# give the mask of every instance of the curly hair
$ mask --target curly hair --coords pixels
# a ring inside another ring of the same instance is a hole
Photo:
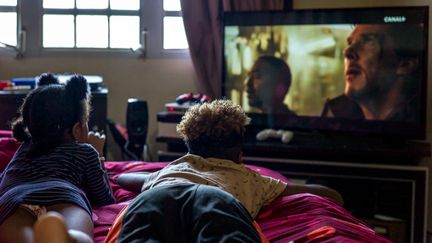
[[[245,126],[249,124],[250,119],[245,113],[239,105],[235,105],[229,100],[215,100],[211,102],[193,106],[189,109],[182,118],[181,122],[177,126],[177,131],[184,140],[188,148],[189,152],[205,157],[217,157],[221,158],[228,157],[242,148]]]

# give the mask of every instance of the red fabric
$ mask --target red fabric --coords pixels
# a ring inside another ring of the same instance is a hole
[[[269,241],[264,234],[261,228],[255,219],[253,222],[253,225],[257,231],[260,237],[261,241],[261,243],[269,243]]]
[[[13,138],[0,137],[0,173],[4,170],[6,166],[9,162],[18,148],[20,144]]]
[[[10,137],[8,138],[12,137],[12,131],[6,130],[0,130],[0,138],[3,137]]]
[[[276,199],[269,205],[263,207],[256,220],[266,238],[271,242],[328,242],[368,242],[375,243],[382,242],[389,243],[390,241],[379,235],[361,221],[354,217],[349,212],[332,201],[310,194],[296,194],[298,195],[287,196]],[[103,242],[117,215],[137,194],[120,188],[114,181],[120,173],[138,171],[155,171],[164,167],[168,163],[160,162],[151,163],[147,162],[106,162],[105,165],[108,171],[113,174],[111,178],[114,194],[117,200],[117,204],[94,208],[93,215],[95,223],[95,242]],[[259,166],[248,166],[262,174],[289,181],[279,173]]]
[[[267,238],[271,242],[315,242],[313,234],[322,227],[333,228],[334,232],[319,238],[319,242],[392,242],[377,234],[370,228],[361,221],[354,217],[345,209],[331,201],[314,195],[305,193],[279,198],[275,200],[269,205],[262,208],[261,212],[268,213],[265,218],[259,217],[258,222]]]
[[[150,163],[142,162],[105,162],[105,167],[110,175],[110,181],[117,204],[110,205],[99,207],[93,207],[93,218],[95,226],[94,233],[94,237],[95,243],[99,242],[103,242],[108,233],[108,232],[119,212],[126,206],[130,203],[130,201],[138,195],[138,193],[122,189],[115,181],[120,174],[129,172],[146,171],[151,172],[159,170],[165,166],[168,162],[154,162]]]
[[[107,235],[104,241],[104,243],[116,243],[120,233],[122,225],[122,220],[126,212],[127,206],[124,207],[124,208],[120,210],[113,223],[109,230]]]

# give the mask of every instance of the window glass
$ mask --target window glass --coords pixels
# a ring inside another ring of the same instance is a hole
[[[16,46],[17,44],[17,15],[16,13],[6,12],[0,12],[0,42],[11,45]]]
[[[78,15],[76,18],[76,36],[77,34],[76,43],[76,47],[87,48],[108,48],[108,20],[107,16],[83,15]]]
[[[110,48],[134,48],[139,46],[139,16],[110,16]]]
[[[76,7],[79,9],[107,9],[108,7],[108,0],[76,0]]]
[[[139,10],[140,8],[140,4],[139,0],[110,0],[110,8],[116,10]]]
[[[74,7],[74,0],[43,0],[43,8],[61,9],[73,9]]]
[[[45,14],[43,17],[43,47],[50,48],[70,48],[74,47],[74,15],[49,15]]]
[[[163,7],[165,11],[181,11],[181,9],[180,0],[163,0]]]
[[[164,17],[164,21],[163,26],[164,26],[163,33],[164,31],[163,42],[163,48],[166,49],[187,49],[188,45],[187,41],[182,17]]]
[[[0,0],[0,6],[17,6],[17,0]]]
[[[0,41],[15,46],[19,43],[18,31],[21,27],[19,22],[26,23],[24,27],[33,33],[27,35],[27,50],[29,56],[69,55],[72,51],[63,52],[59,50],[54,51],[46,50],[37,50],[43,48],[51,49],[58,48],[85,49],[80,51],[90,52],[92,48],[102,49],[106,48],[109,55],[115,55],[136,56],[137,54],[129,51],[128,49],[136,49],[141,46],[143,28],[158,31],[149,31],[146,38],[148,50],[147,55],[151,57],[183,55],[183,50],[187,50],[188,46],[182,21],[180,0],[0,0]],[[18,5],[26,10],[36,6],[40,7],[41,14],[35,14],[19,16]],[[103,49],[96,52],[104,55]],[[163,51],[172,49],[181,51]],[[111,48],[120,50],[110,51]],[[145,11],[140,7],[147,7]]]

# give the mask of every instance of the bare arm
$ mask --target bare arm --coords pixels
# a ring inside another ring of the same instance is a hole
[[[341,205],[343,205],[343,199],[341,195],[335,190],[324,186],[312,184],[308,184],[310,185],[287,185],[287,186],[281,195],[286,196],[301,193],[310,193],[316,195],[325,197],[330,199]]]
[[[117,178],[116,182],[123,188],[127,190],[137,192],[141,192],[141,189],[146,179],[151,173],[147,172],[134,172],[132,173],[126,173],[122,174]]]
[[[105,171],[104,176],[105,182],[109,185],[109,178],[108,177],[104,163],[105,162],[105,158],[103,154],[103,149],[105,144],[106,138],[107,137],[103,134],[98,133],[100,132],[89,132],[87,136],[87,141],[84,141],[90,144],[95,148],[98,153],[101,166],[101,168]],[[112,187],[108,186],[111,192],[111,195],[113,195]]]
[[[86,142],[90,144],[96,149],[99,154],[100,158],[101,157],[103,156],[103,149],[105,144],[106,136],[103,134],[98,133],[100,132],[89,132],[87,138],[87,140],[82,142]]]

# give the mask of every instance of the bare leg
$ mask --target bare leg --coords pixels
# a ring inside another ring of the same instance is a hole
[[[145,180],[149,175],[151,173],[145,172],[133,172],[131,173],[124,173],[120,175],[117,179],[117,183],[122,187],[127,190],[133,191],[136,192],[141,192],[141,189]]]
[[[24,209],[18,208],[15,212],[4,221],[0,226],[0,242],[9,243],[25,243],[32,242],[32,231],[33,225],[36,220],[37,219]]]
[[[92,219],[88,213],[82,208],[72,204],[58,204],[47,207],[47,211],[55,211],[61,214],[63,217],[69,233],[77,242],[82,243],[88,243],[93,242],[93,230],[94,228]]]
[[[65,224],[64,219],[62,215],[54,211],[50,211],[45,215],[41,216],[36,222],[33,228],[33,235],[35,243],[70,243],[75,242],[69,234]]]

